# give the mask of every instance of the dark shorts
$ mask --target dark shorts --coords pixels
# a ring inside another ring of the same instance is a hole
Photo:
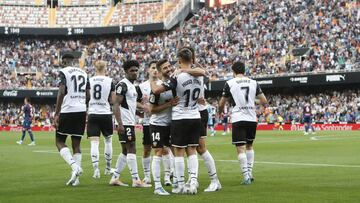
[[[23,124],[23,128],[29,130],[31,130],[31,126],[32,122],[31,120],[24,120]]]
[[[119,139],[120,143],[121,143],[124,144],[122,143],[134,142],[136,141],[135,132],[135,127],[133,126],[124,126],[125,131],[124,132],[124,133],[119,135]]]
[[[303,121],[304,119],[304,123],[310,123],[311,125],[312,121],[311,117],[306,117],[308,116],[304,117]]]
[[[88,116],[87,129],[87,136],[90,137],[99,137],[102,132],[103,137],[104,136],[107,137],[113,134],[113,124],[112,115],[110,114],[91,114]]]
[[[202,111],[200,111],[201,119],[202,127],[200,129],[200,138],[205,137],[207,137],[207,128],[209,117],[208,110],[206,109]]]
[[[232,143],[236,145],[251,144],[252,144],[255,139],[256,134],[257,122],[240,121],[232,124]]]
[[[169,147],[170,145],[170,133],[171,129],[170,126],[162,126],[150,125],[150,132],[151,138],[152,148],[162,148],[166,146]]]
[[[66,136],[70,135],[71,136],[78,136],[80,137],[84,135],[85,128],[86,122],[86,112],[77,112],[75,113],[60,113],[59,118],[59,125],[57,130],[56,133],[57,136],[61,135]]]
[[[223,124],[227,124],[228,122],[228,117],[226,116],[227,117],[223,117],[222,122]]]
[[[150,134],[150,127],[148,126],[143,126],[143,140],[142,144],[145,145],[152,145],[152,140]]]
[[[200,132],[202,130],[200,130],[203,126],[201,122],[201,119],[184,119],[180,120],[172,120],[171,127],[171,142],[172,146],[176,147],[183,148],[190,146],[198,146],[199,144]]]

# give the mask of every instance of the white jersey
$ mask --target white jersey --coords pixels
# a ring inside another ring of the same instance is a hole
[[[137,93],[136,88],[132,82],[130,82],[127,78],[123,78],[116,86],[116,93],[117,95],[121,95],[124,97],[120,107],[121,117],[123,124],[123,125],[130,126],[135,126],[136,122],[136,115],[137,97]]]
[[[67,67],[60,70],[60,84],[65,85],[66,89],[66,94],[63,100],[60,113],[86,112],[86,90],[89,89],[89,83],[88,78],[86,72],[79,68],[73,67]]]
[[[199,77],[200,80],[202,80],[203,85],[200,91],[199,99],[200,98],[205,98],[205,88],[204,77]],[[203,111],[208,109],[207,108],[206,103],[205,105],[199,104],[198,103],[199,111]]]
[[[161,126],[170,126],[171,122],[171,118],[172,110],[171,108],[168,108],[160,112],[151,114],[150,120],[150,124],[152,125]],[[170,101],[170,100],[174,98],[173,96],[173,92],[171,90],[167,90],[169,91],[164,92],[159,95],[160,94],[153,94],[153,92],[151,92],[149,102],[153,105],[161,105]],[[157,80],[157,85],[162,85],[163,83],[163,81],[159,80],[158,82]]]
[[[145,105],[149,105],[149,99],[151,90],[150,81],[148,80],[139,85],[138,92],[138,102],[146,101],[144,103]],[[150,117],[151,115],[147,113],[144,113],[143,123],[142,121],[143,126],[148,126],[149,124]]]
[[[199,119],[200,115],[197,101],[200,95],[201,89],[203,87],[203,83],[200,77],[195,77],[187,73],[180,73],[177,78],[172,78],[167,82],[162,85],[168,90],[172,90],[176,92],[175,95],[179,97],[179,101],[177,105],[172,108],[172,120],[193,119]]]
[[[91,78],[90,77],[89,83],[90,81],[90,97],[88,114],[112,114],[111,108],[110,106],[109,99],[111,96],[111,92],[115,91],[115,87],[112,81],[112,79],[106,76],[95,76]]]
[[[244,121],[257,122],[257,118],[255,110],[255,100],[256,96],[262,93],[262,91],[260,87],[255,80],[250,79],[246,77],[239,78],[237,77],[226,82],[225,85],[222,96],[227,98],[231,97],[232,102],[234,105],[231,111],[231,118],[233,123],[240,121]]]

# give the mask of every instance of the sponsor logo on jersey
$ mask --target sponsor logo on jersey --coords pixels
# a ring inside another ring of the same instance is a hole
[[[121,93],[122,89],[121,85],[120,87],[119,85],[116,90],[116,93],[119,94]]]

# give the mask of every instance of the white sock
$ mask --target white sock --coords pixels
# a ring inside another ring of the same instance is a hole
[[[175,169],[175,167],[174,162],[175,164],[174,157],[174,156],[170,148],[168,148],[168,153],[170,160],[170,169],[173,173]]]
[[[113,153],[112,142],[112,135],[108,136],[108,137],[104,139],[105,148],[104,149],[104,155],[106,162],[106,169],[111,170],[112,157]]]
[[[246,153],[248,164],[248,169],[250,177],[252,177],[252,173],[254,162],[254,150],[247,150]]]
[[[72,170],[76,170],[79,166],[76,163],[76,162],[71,154],[70,149],[67,147],[63,147],[65,148],[62,148],[59,152],[62,157],[66,162],[67,164],[71,166]]]
[[[137,161],[136,154],[134,154],[128,153],[127,156],[126,160],[127,160],[128,167],[130,171],[132,178],[133,182],[135,180],[140,180],[138,173]]]
[[[90,141],[91,147],[91,157],[92,163],[94,170],[99,168],[99,140],[92,140]]]
[[[171,164],[170,156],[168,153],[167,155],[163,155],[162,158],[164,169],[164,171],[165,177],[169,177],[170,179],[171,167],[170,168]]]
[[[161,177],[160,179],[161,171],[160,173],[161,168],[161,166],[160,168],[162,158],[158,156],[153,156],[153,159],[151,164],[151,168],[154,181],[155,185],[155,189],[161,187],[162,187],[161,182]]]
[[[209,152],[208,149],[206,152],[201,155],[204,160],[205,165],[208,171],[208,174],[211,180],[217,180],[218,178],[217,179],[217,174],[215,164],[215,162],[212,156]]]
[[[249,178],[248,165],[247,160],[246,153],[241,153],[238,155],[238,159],[240,163],[240,165],[244,179],[245,180]]]
[[[198,175],[198,166],[199,166],[197,154],[195,154],[188,157],[188,166],[190,174],[190,179],[194,181],[197,181]]]
[[[151,160],[151,156],[144,158],[143,156],[142,161],[142,163],[144,172],[144,176],[148,178],[150,178],[150,170]]]
[[[183,187],[185,183],[184,180],[184,170],[185,168],[184,157],[175,157],[174,159],[175,165],[174,163],[175,167],[175,172],[177,179],[178,185],[179,187]]]
[[[81,168],[82,156],[82,154],[80,153],[75,153],[74,155],[73,153],[73,158],[78,166]]]
[[[116,169],[113,174],[113,179],[115,179],[119,178],[121,173],[125,167],[127,163],[127,156],[122,153],[120,153],[120,155],[118,157],[116,164]]]

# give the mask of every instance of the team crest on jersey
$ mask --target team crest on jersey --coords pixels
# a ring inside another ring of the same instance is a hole
[[[150,95],[149,101],[152,103],[156,102],[155,101],[155,95],[151,94],[153,95]]]
[[[122,89],[121,85],[120,87],[119,85],[116,90],[116,93],[119,94],[121,93]]]
[[[153,142],[153,146],[157,146],[157,142]]]
[[[132,136],[128,136],[128,140],[131,141],[132,140]]]

